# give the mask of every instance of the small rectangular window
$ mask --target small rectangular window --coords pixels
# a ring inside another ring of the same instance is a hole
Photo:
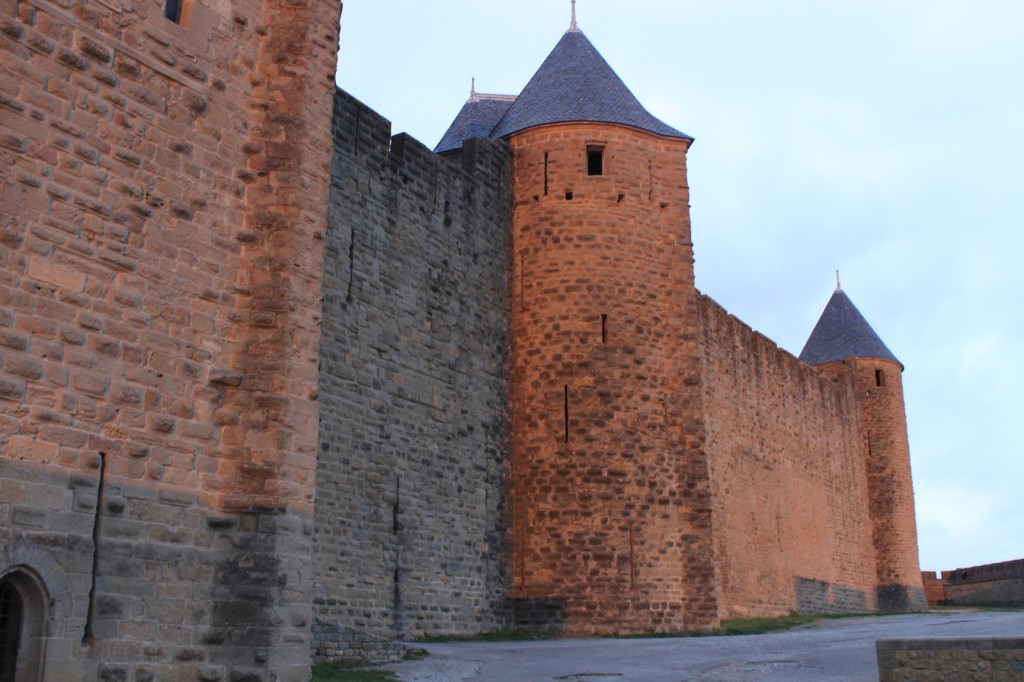
[[[876,386],[884,386],[884,375],[883,370],[880,369],[875,371]]]
[[[588,145],[587,150],[587,159],[588,175],[593,176],[598,176],[603,175],[603,157],[604,147],[592,145]]]
[[[181,23],[184,0],[165,0],[164,9],[164,17],[173,22],[179,24]]]

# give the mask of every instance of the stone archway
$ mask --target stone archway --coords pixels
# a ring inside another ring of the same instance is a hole
[[[24,569],[14,569],[0,577],[0,682],[38,682],[42,680],[47,600],[41,582]]]

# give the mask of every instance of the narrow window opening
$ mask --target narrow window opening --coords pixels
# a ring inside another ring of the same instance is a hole
[[[603,175],[603,157],[604,147],[600,146],[591,145],[587,147],[587,161],[588,175],[593,176],[598,176]]]
[[[875,370],[875,376],[876,386],[880,387],[885,385],[884,380],[884,374],[883,370]]]
[[[569,443],[569,398],[568,385],[564,385],[564,442]]]
[[[573,192],[568,190],[565,194],[565,199],[568,200],[572,200],[573,198]]]
[[[629,562],[630,566],[629,583],[630,589],[631,591],[636,589],[636,585],[637,565],[635,543],[635,535],[634,524],[630,522],[629,529]]]
[[[400,479],[396,477],[395,496],[395,500],[392,509],[392,533],[397,535],[400,529],[399,517],[400,507]]]
[[[346,298],[346,303],[351,303],[353,299],[353,291],[355,264],[354,261],[356,245],[356,236],[354,224],[350,230],[350,240],[348,252],[348,267],[349,267]]]
[[[601,340],[602,344],[607,343],[607,322],[608,314],[601,314]]]
[[[547,196],[549,192],[549,176],[548,172],[549,166],[549,153],[545,151],[544,156],[544,195]]]
[[[5,581],[0,583],[0,680],[15,680],[20,641],[23,624],[23,607],[21,598],[14,586]]]
[[[164,9],[164,17],[169,20],[177,24],[181,24],[184,0],[165,0]]]
[[[519,280],[519,294],[521,307],[522,311],[526,309],[525,300],[525,274],[526,254],[521,254],[520,257]]]

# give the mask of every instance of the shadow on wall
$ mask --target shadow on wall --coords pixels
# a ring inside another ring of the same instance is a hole
[[[512,604],[515,627],[527,629],[550,630],[561,631],[565,625],[566,613],[566,605],[565,600],[557,599],[513,599]]]
[[[817,580],[797,577],[795,581],[795,589],[798,613],[803,614],[862,613],[869,610],[867,595],[863,591]]]

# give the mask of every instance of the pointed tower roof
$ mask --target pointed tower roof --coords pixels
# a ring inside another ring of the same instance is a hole
[[[850,356],[861,358],[876,358],[897,362],[903,367],[838,285],[800,354],[799,359],[806,364],[814,365],[841,360],[845,357]]]
[[[439,153],[460,149],[463,141],[475,135],[500,138],[534,126],[565,122],[597,122],[621,124],[664,136],[692,140],[693,138],[663,123],[646,110],[580,30],[574,22],[555,47],[518,97],[498,96],[481,96],[481,103],[490,97],[499,97],[507,108],[497,120],[491,121],[502,105],[496,103],[485,105],[469,100],[435,149]],[[489,124],[493,126],[487,135],[479,132]]]
[[[658,120],[645,109],[580,30],[571,29],[565,33],[492,133],[492,137],[502,137],[535,126],[553,123],[578,121],[616,123],[638,128],[664,136],[688,139],[692,138]]]
[[[474,138],[489,138],[495,126],[507,112],[515,100],[515,96],[477,94],[473,93],[435,148],[435,153],[443,153],[461,149],[465,141]]]

